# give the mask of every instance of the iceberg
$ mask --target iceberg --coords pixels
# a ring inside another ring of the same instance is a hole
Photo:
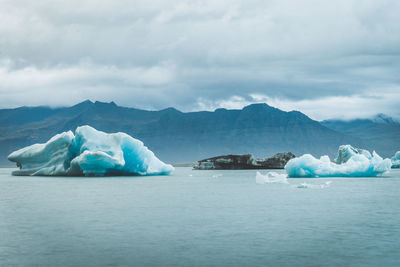
[[[337,162],[332,162],[328,156],[323,156],[319,159],[315,158],[310,154],[306,154],[300,157],[292,159],[286,164],[285,169],[289,177],[373,177],[381,175],[390,170],[392,163],[390,159],[383,159],[374,151],[371,155],[368,151],[362,150],[359,151],[349,145],[344,146],[340,146],[338,153]]]
[[[391,159],[392,164],[392,168],[400,168],[400,151],[397,151],[393,157]]]
[[[356,148],[355,148],[350,145],[341,145],[338,150],[338,155],[335,161],[338,164],[346,163],[349,159],[355,155],[359,155],[360,154],[365,156],[366,158],[371,159],[372,157],[371,153],[367,150]]]
[[[75,134],[70,131],[57,134],[44,144],[35,144],[21,149],[11,153],[8,157],[9,160],[15,162],[20,169],[12,173],[13,175],[56,176],[96,176],[129,175],[169,175],[174,169],[172,166],[161,161],[141,141],[121,132],[109,134],[99,131],[89,126],[85,125],[79,127],[75,130]]]

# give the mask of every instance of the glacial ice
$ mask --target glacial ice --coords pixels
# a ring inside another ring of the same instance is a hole
[[[86,125],[78,127],[75,131],[75,135],[70,131],[55,135],[49,141],[44,144],[36,144],[23,148],[12,153],[8,157],[9,160],[15,162],[20,169],[11,173],[14,175],[35,175],[58,176],[99,176],[122,175],[169,175],[174,169],[172,166],[161,161],[140,141],[122,132],[109,134],[97,130]]]
[[[256,183],[259,184],[279,183],[284,184],[288,184],[287,175],[285,174],[281,174],[274,172],[269,172],[265,175],[264,175],[257,171],[256,176]]]
[[[337,162],[339,163],[332,162],[328,156],[323,156],[319,159],[314,158],[311,154],[306,154],[300,157],[292,159],[286,164],[285,169],[289,177],[373,177],[381,175],[390,170],[392,163],[390,159],[382,159],[375,151],[371,154],[367,151],[358,150],[348,145],[339,147]]]
[[[400,168],[400,151],[397,151],[393,157],[391,159],[392,164],[392,168]]]
[[[372,157],[371,153],[367,150],[363,149],[355,148],[350,145],[341,145],[338,150],[338,155],[335,161],[338,164],[346,163],[349,159],[355,155],[356,155],[360,154],[365,156],[366,158],[371,159]]]

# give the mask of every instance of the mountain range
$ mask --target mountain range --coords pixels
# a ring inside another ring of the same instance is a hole
[[[276,153],[289,151],[297,155],[308,153],[318,156],[327,154],[334,156],[340,144],[351,144],[358,147],[374,148],[384,156],[391,156],[399,149],[400,125],[397,121],[366,120],[342,121],[334,120],[319,122],[311,119],[299,111],[286,112],[263,103],[249,105],[240,110],[218,109],[214,111],[182,112],[174,108],[169,108],[157,111],[151,111],[118,106],[114,103],[94,102],[88,100],[71,107],[54,108],[46,107],[24,107],[0,110],[0,166],[10,166],[6,156],[11,152],[28,145],[45,142],[57,133],[70,130],[74,131],[77,126],[86,124],[106,132],[124,132],[143,141],[160,159],[169,163],[192,162],[205,158],[225,154],[252,154],[257,157],[269,157]]]
[[[400,150],[400,122],[390,117],[383,114],[379,114],[369,119],[357,119],[345,121],[343,120],[330,120],[322,121],[321,124],[336,131],[362,139],[364,143],[364,148],[377,151],[381,155],[387,157],[392,157],[395,153],[395,152]]]

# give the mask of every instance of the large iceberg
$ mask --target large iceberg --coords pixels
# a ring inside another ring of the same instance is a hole
[[[393,157],[391,158],[392,164],[392,168],[400,168],[400,151],[397,151]]]
[[[8,157],[9,160],[15,162],[20,169],[11,173],[14,175],[36,175],[59,176],[100,176],[123,175],[166,175],[171,173],[174,169],[171,165],[166,164],[157,158],[141,141],[121,132],[109,134],[99,131],[87,125],[76,128],[75,135],[70,131],[61,133],[54,136],[46,144],[36,144],[23,148],[12,153]]]
[[[311,154],[306,154],[300,157],[292,159],[286,164],[285,169],[289,177],[372,177],[381,175],[390,170],[392,163],[390,159],[382,159],[375,151],[371,154],[365,150],[358,150],[348,145],[340,146],[337,159],[338,163],[332,162],[328,156],[323,156],[319,159],[314,158]]]

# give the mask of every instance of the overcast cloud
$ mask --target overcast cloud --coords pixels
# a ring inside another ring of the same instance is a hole
[[[285,110],[298,109],[315,119],[368,117],[380,112],[400,118],[400,2],[396,0],[339,0],[335,1],[305,0],[254,1],[250,0],[226,1],[221,0],[205,1],[129,1],[121,0],[103,1],[99,0],[39,1],[1,0],[0,5],[0,108],[27,105],[42,105],[63,106],[75,104],[86,99],[115,102],[119,105],[150,109],[160,109],[172,106],[184,111],[207,109],[212,110],[219,107],[240,108],[250,103],[264,102]]]

